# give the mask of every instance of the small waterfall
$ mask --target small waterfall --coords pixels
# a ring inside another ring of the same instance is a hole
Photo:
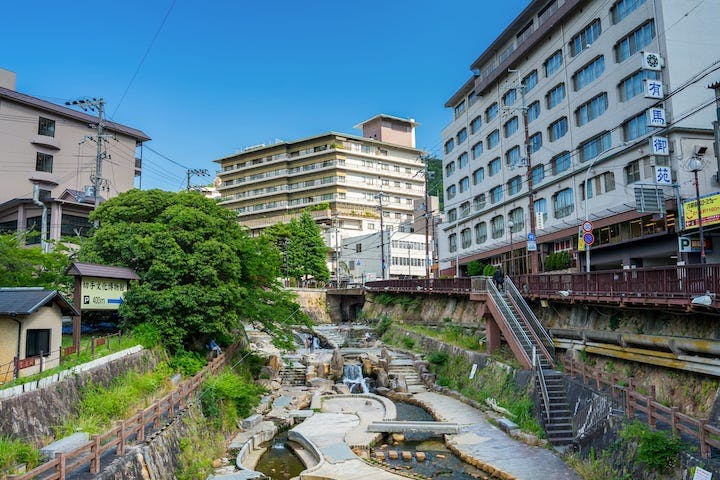
[[[312,338],[312,349],[315,350],[319,349],[320,347],[320,343],[318,337],[314,336]]]
[[[369,393],[369,389],[366,380],[362,374],[362,366],[357,364],[346,364],[343,368],[344,374],[343,383],[348,386],[351,393],[360,393],[353,390],[359,387],[362,393]]]

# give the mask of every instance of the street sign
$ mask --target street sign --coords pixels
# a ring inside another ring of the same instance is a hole
[[[527,237],[528,241],[532,242],[536,241],[536,235],[533,233],[528,233]]]
[[[538,212],[536,215],[536,229],[539,230],[543,230],[544,228],[544,215],[546,215],[542,212]]]
[[[582,225],[582,229],[583,231],[588,233],[593,231],[593,226],[592,222],[588,221],[584,221]]]
[[[593,234],[591,233],[585,233],[583,236],[584,243],[588,246],[592,245],[593,244],[595,239]]]
[[[527,251],[537,251],[537,244],[535,240],[528,240],[527,245]]]

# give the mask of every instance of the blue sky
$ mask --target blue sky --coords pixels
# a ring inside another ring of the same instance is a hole
[[[113,120],[144,130],[153,140],[146,145],[181,164],[193,168],[218,169],[213,160],[250,145],[300,138],[331,131],[359,134],[352,126],[378,113],[410,117],[421,123],[416,132],[418,147],[439,153],[440,131],[448,122],[451,114],[442,105],[470,75],[469,65],[530,1],[526,0],[485,1],[473,0],[430,1],[370,0],[364,2],[330,1],[232,1],[166,0],[110,2],[22,2],[15,0],[3,6],[3,28],[0,32],[0,66],[17,73],[17,91],[59,103],[82,96],[104,97]],[[184,169],[145,149],[142,188],[179,189],[184,183]],[[121,105],[117,105],[169,9],[169,15]]]

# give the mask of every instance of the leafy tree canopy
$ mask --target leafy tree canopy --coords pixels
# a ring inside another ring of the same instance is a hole
[[[71,277],[64,275],[71,260],[64,247],[58,245],[53,252],[43,253],[40,247],[25,247],[23,235],[13,234],[0,234],[0,287],[26,287],[39,286],[67,293],[72,282]]]
[[[96,233],[83,244],[79,253],[81,260],[132,267],[142,279],[127,292],[120,313],[126,326],[132,327],[144,323],[154,324],[160,331],[165,345],[173,350],[183,348],[200,349],[210,337],[228,337],[239,332],[241,324],[251,322],[270,332],[280,346],[289,346],[292,341],[291,325],[309,321],[288,292],[281,289],[278,282],[280,258],[277,248],[260,239],[252,238],[237,224],[234,213],[197,193],[131,190],[102,204],[92,216],[101,223]]]

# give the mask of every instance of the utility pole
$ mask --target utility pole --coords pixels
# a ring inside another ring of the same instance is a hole
[[[508,71],[517,73],[518,77],[518,87],[521,93],[521,106],[523,122],[524,126],[526,163],[527,169],[528,200],[529,232],[534,240],[536,237],[536,224],[534,202],[534,189],[532,173],[531,150],[527,112],[526,97],[526,88],[524,83],[521,78],[518,70],[510,70]],[[527,252],[529,257],[530,274],[538,274],[538,254],[536,246],[536,250]],[[527,247],[529,242],[525,242]]]
[[[98,116],[97,127],[97,151],[95,173],[93,181],[94,187],[94,209],[98,208],[100,201],[99,191],[102,180],[102,161],[105,156],[102,145],[104,137],[103,133],[104,129],[104,98],[87,98],[65,102],[66,105],[71,105],[80,107],[84,111],[97,111]],[[95,227],[99,227],[99,221],[95,219]]]
[[[338,218],[338,213],[334,213],[332,216],[335,233],[335,262],[336,284],[336,288],[340,288],[340,281],[339,262],[340,248],[338,242],[339,223]]]
[[[187,169],[186,172],[186,191],[190,191],[194,188],[200,188],[197,186],[191,186],[190,180],[192,175],[199,176],[204,176],[209,177],[210,175],[208,169]]]
[[[381,272],[382,280],[385,280],[385,272],[386,268],[385,261],[384,231],[383,211],[383,207],[382,200],[384,194],[382,188],[382,179],[380,179],[381,187],[380,191],[377,195],[378,201],[378,209],[380,217],[380,234],[381,256]]]
[[[714,137],[714,151],[716,158],[716,163],[718,180],[720,180],[720,81],[712,84],[707,87],[713,89],[715,94],[716,114],[716,119],[713,123]]]
[[[428,186],[429,174],[428,168],[429,156],[424,156],[424,185],[425,201],[424,208],[425,230],[425,268],[426,272],[425,277],[427,281],[430,277],[430,266],[429,243],[429,222],[431,214],[430,211],[430,202]]]

